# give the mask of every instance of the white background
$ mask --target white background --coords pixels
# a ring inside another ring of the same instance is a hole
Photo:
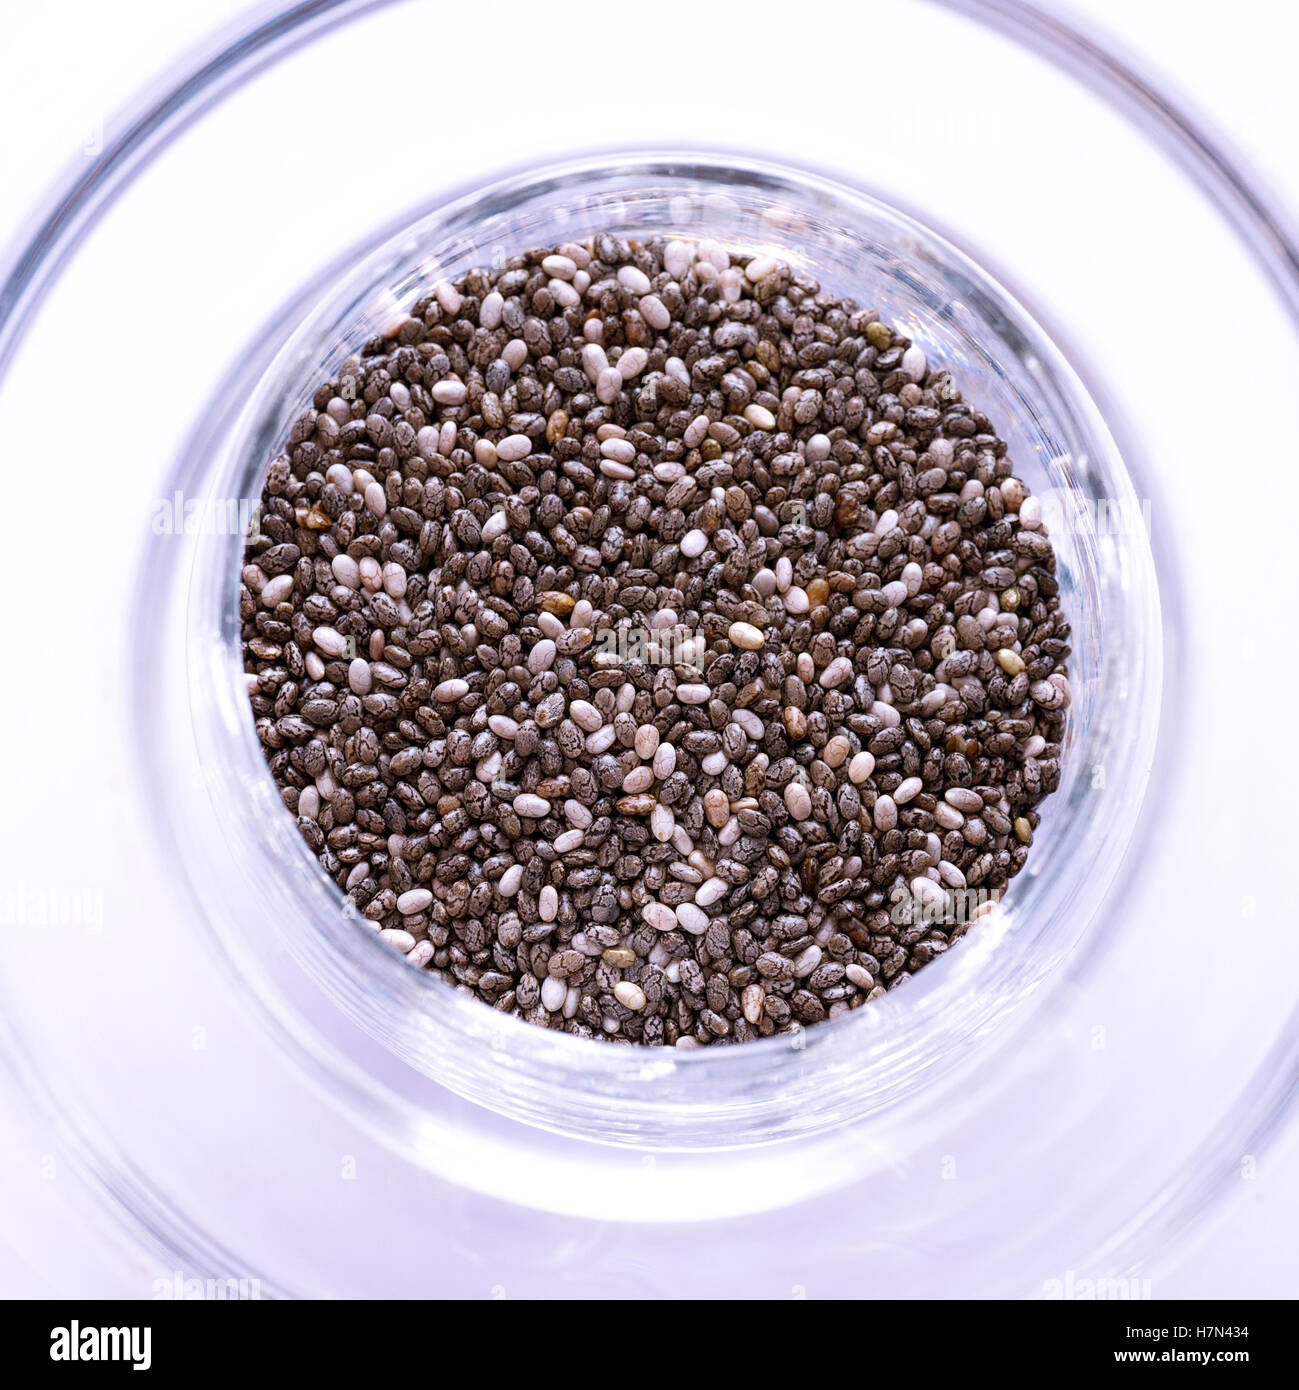
[[[48,0],[41,4],[7,5],[2,17],[4,76],[0,89],[0,245],[20,235],[34,205],[63,168],[94,155],[105,118],[212,30],[229,25],[245,8],[228,0],[113,0]],[[1299,211],[1299,163],[1293,155],[1299,127],[1299,86],[1292,71],[1299,38],[1299,8],[1281,0],[1239,0],[1229,7],[1205,0],[1079,0],[1070,9],[1112,35],[1165,87],[1208,118],[1253,168]],[[1299,1199],[1275,1183],[1234,1204],[1228,1219],[1217,1223],[1177,1276],[1161,1284],[1163,1295],[1229,1293],[1252,1295],[1294,1291],[1288,1250],[1299,1233]],[[602,8],[604,23],[651,23],[652,8]],[[507,122],[514,119],[507,104],[479,106],[474,120]],[[506,5],[491,7],[491,28],[508,27]]]
[[[94,144],[102,121],[211,31],[231,24],[247,7],[232,0],[115,0],[56,0],[20,5],[11,0],[3,6],[4,78],[0,93],[0,244],[7,241],[56,173]],[[1299,8],[1283,0],[1237,0],[1228,6],[1206,0],[1075,0],[1068,6],[1045,0],[1042,7],[1089,20],[1116,38],[1185,103],[1207,114],[1262,175],[1299,207],[1299,162],[1295,158],[1295,137],[1299,132],[1299,85],[1295,80],[1295,54],[1299,44]],[[475,123],[514,120],[509,104],[482,104],[474,112]],[[492,5],[492,27],[508,27],[509,2]],[[619,7],[602,7],[602,24],[619,23]]]

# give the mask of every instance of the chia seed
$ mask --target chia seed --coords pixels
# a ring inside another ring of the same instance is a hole
[[[1068,705],[1068,635],[1042,510],[1017,476],[991,422],[916,342],[777,259],[737,257],[713,242],[634,241],[603,234],[586,243],[538,249],[437,286],[321,386],[267,473],[258,533],[248,539],[239,597],[248,692],[268,766],[307,843],[364,925],[417,966],[539,1026],[614,1042],[693,1047],[787,1033],[864,1006],[949,949],[997,899],[1028,857],[1042,799],[1056,788]]]

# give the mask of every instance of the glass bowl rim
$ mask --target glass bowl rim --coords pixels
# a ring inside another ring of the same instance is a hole
[[[0,383],[55,280],[97,223],[157,153],[175,140],[203,111],[236,90],[263,68],[324,32],[392,0],[306,0],[291,7],[267,0],[175,63],[107,125],[105,145],[88,169],[84,159],[72,160],[0,258]],[[1196,182],[1206,199],[1217,203],[1299,327],[1299,238],[1274,193],[1221,138],[1210,134],[1183,95],[1168,97],[1109,41],[1104,43],[1020,0],[935,0],[949,10],[1006,34],[1091,90],[1120,112]],[[185,1268],[249,1267],[190,1238],[188,1222],[86,1117],[70,1114],[1,1009],[0,1055],[32,1107],[67,1135],[84,1175],[106,1196],[123,1236],[142,1246],[141,1212],[149,1212],[148,1244]],[[1138,1212],[1113,1248],[1107,1268],[1139,1268],[1150,1253],[1142,1239],[1157,1228],[1170,1239],[1181,1235],[1211,1199],[1222,1201],[1224,1182],[1210,1190],[1202,1165],[1212,1158],[1221,1179],[1243,1147],[1261,1153],[1279,1128],[1277,1098],[1290,1096],[1299,1067],[1299,1011],[1236,1107],[1213,1155],[1197,1154],[1158,1212]]]
[[[511,1052],[517,1065],[522,1058],[540,1098],[645,1085],[658,1088],[660,1105],[676,1105],[661,1095],[667,1076],[707,1074],[731,1087],[798,1054],[805,1056],[855,1032],[857,1045],[882,1036],[899,1014],[906,1023],[953,1016],[941,1000],[957,999],[995,945],[1004,964],[1011,944],[994,939],[993,920],[1001,937],[1024,931],[1013,904],[979,925],[987,945],[970,940],[873,1005],[788,1035],[779,1035],[734,1046],[687,1049],[610,1045],[549,1030],[497,1012],[423,971],[417,971],[338,910],[315,925],[339,960],[345,959],[365,977],[370,993],[424,1013],[465,1041]],[[1091,438],[1117,485],[1130,484],[1130,475],[1090,394],[1047,331],[1003,284],[932,228],[852,182],[747,156],[693,150],[601,152],[510,173],[430,199],[366,242],[367,256],[342,258],[312,281],[324,293],[299,295],[311,302],[302,321],[283,332],[276,358],[259,376],[249,367],[238,386],[223,382],[214,399],[254,396],[295,342],[353,287],[364,284],[371,263],[418,239],[427,255],[461,218],[480,217],[484,207],[518,209],[546,195],[601,177],[687,179],[717,186],[777,188],[795,197],[829,196],[841,207],[867,208],[935,248],[959,268],[1029,337],[1044,363],[1041,369],[1091,430]],[[301,886],[314,876],[337,896],[276,797],[247,709],[237,621],[223,631],[219,666],[208,664],[203,683],[224,682],[231,702],[225,710],[228,731],[242,702],[241,755],[261,786],[261,809],[279,818],[273,833],[293,862],[292,879]],[[1137,677],[1144,682],[1142,718],[1158,710],[1161,673],[1157,581],[1145,535],[1130,553],[1146,585],[1126,611],[1146,644]],[[529,1118],[517,1108],[503,1105],[484,1084],[466,1089],[443,1073],[436,1080],[514,1118]],[[1124,764],[1135,807],[1144,795],[1149,760],[1143,757]],[[225,607],[229,615],[241,560],[241,547],[226,546]],[[262,475],[269,451],[219,495],[252,496],[244,479]],[[215,588],[208,581],[195,630],[202,631]],[[1006,995],[1039,985],[1040,975],[1006,983]],[[189,494],[203,491],[203,479],[180,477],[173,482]],[[205,458],[211,449],[194,441],[183,453],[187,461]],[[246,423],[231,428],[246,450],[252,426]],[[360,984],[335,978],[334,986],[355,994]],[[1087,920],[1095,918],[1105,894],[1097,893]],[[534,1103],[531,1121],[548,1127]],[[1000,1004],[983,1018],[1001,1018]],[[683,1110],[698,1103],[683,1095]],[[1153,593],[1154,609],[1141,606]]]

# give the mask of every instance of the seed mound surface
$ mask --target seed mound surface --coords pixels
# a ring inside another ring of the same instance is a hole
[[[737,256],[716,243],[595,236],[442,282],[319,388],[269,469],[238,592],[247,683],[260,741],[287,809],[354,916],[412,962],[505,1012],[583,1037],[686,1048],[790,1032],[867,1004],[946,951],[999,896],[1028,856],[1040,800],[1057,786],[1068,697],[1068,636],[1041,506],[1014,473],[1003,442],[942,366],[877,317],[774,258]]]

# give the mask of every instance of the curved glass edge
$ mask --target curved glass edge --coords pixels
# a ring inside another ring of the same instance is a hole
[[[240,562],[237,538],[226,540],[225,566],[206,567],[191,634],[196,640],[192,658],[204,689],[215,688],[223,694],[222,736],[237,745],[254,771],[249,785],[227,787],[229,805],[243,805],[251,791],[280,862],[267,865],[270,877],[283,878],[285,868],[303,891],[298,901],[284,906],[300,918],[306,910],[321,918],[331,952],[300,960],[350,1017],[409,1057],[426,1041],[435,1051],[421,1070],[494,1109],[556,1129],[555,1108],[545,1102],[554,1076],[563,1073],[589,1090],[617,1087],[620,1115],[601,1118],[599,1137],[642,1143],[655,1121],[663,1122],[664,1090],[678,1074],[706,1072],[736,1085],[737,1049],[678,1053],[654,1049],[652,1062],[628,1049],[599,1048],[595,1057],[590,1044],[489,1012],[422,972],[412,972],[392,953],[340,917],[336,890],[322,876],[272,797],[247,715],[237,634],[231,631],[228,595]],[[1041,364],[1033,379],[1061,427],[1089,455],[1074,461],[1079,475],[1099,469],[1096,496],[1116,495],[1123,469],[1105,429],[1064,360],[1000,287],[933,234],[858,189],[749,160],[741,170],[696,152],[610,160],[596,157],[494,184],[459,204],[437,201],[434,212],[417,218],[361,262],[283,346],[263,379],[250,356],[239,382],[223,389],[226,397],[246,401],[242,428],[216,480],[204,471],[220,429],[200,431],[183,453],[190,472],[176,484],[198,496],[215,486],[220,496],[244,495],[272,447],[285,418],[275,405],[313,373],[317,338],[335,343],[334,322],[358,313],[374,284],[389,285],[390,260],[402,268],[426,244],[419,232],[432,222],[443,240],[464,234],[468,224],[526,194],[536,200],[579,185],[586,190],[624,169],[640,180],[679,180],[683,191],[690,176],[757,186],[769,179],[772,191],[839,199],[869,209],[903,241],[914,236],[917,256],[952,255],[963,301],[982,306],[975,318],[1006,333],[1011,351]],[[984,968],[989,951],[967,940],[960,951],[907,985],[906,1012],[933,1032],[976,972]],[[863,1047],[887,1030],[885,1002],[809,1031],[798,1049],[805,1078],[813,1061],[833,1066],[836,1054],[854,1046],[853,1067],[860,1070]],[[481,1078],[459,1077],[452,1057],[435,1050],[440,1038],[428,1035],[428,1008],[437,1007],[437,1027],[491,1046],[506,1073],[513,1069],[528,1085],[505,1096]],[[1114,823],[1090,857],[1097,881],[1096,911],[1137,813],[1155,730],[1148,719],[1129,731],[1140,753],[1125,817]],[[1158,632],[1157,600],[1144,567],[1150,556],[1141,546],[1124,552],[1114,538],[1088,538],[1085,572],[1127,575],[1130,568],[1136,592],[1152,596],[1137,625],[1138,635]],[[961,1021],[968,1037],[977,1036],[1040,984],[1073,940],[1056,945],[1047,960],[1031,962],[991,1008]],[[778,1065],[791,1086],[788,1040],[773,1038],[745,1045],[746,1069]],[[1102,654],[1109,682],[1127,679],[1120,660],[1126,633],[1113,610]],[[655,1114],[636,1117],[628,1086],[639,1092],[650,1077],[658,1094]],[[1151,651],[1140,665],[1142,689],[1158,688],[1159,655]],[[1001,934],[1022,933],[1024,913],[1009,905]],[[804,1095],[805,1113],[790,1132],[801,1132],[817,1122],[811,1095]],[[897,1077],[877,1096],[880,1105],[897,1098]],[[936,1057],[915,1055],[913,1039],[904,1056],[927,1068]],[[411,1013],[404,1035],[384,1017]],[[1079,858],[1070,852],[1066,877],[1077,882]],[[220,650],[210,639],[215,614],[221,614]],[[211,748],[210,756],[219,776],[226,760]],[[736,1105],[747,1112],[759,1099],[752,1093]],[[848,1116],[840,1099],[833,1105],[841,1123]],[[355,987],[357,978],[368,979],[369,997]],[[1078,806],[1067,785],[1059,795]],[[1091,552],[1108,545],[1103,563]],[[734,1142],[729,1123],[720,1130]]]
[[[88,172],[79,167],[56,184],[44,214],[34,219],[37,231],[8,256],[0,286],[0,384],[47,286],[149,155],[172,141],[201,110],[237,88],[279,53],[301,47],[319,25],[337,24],[392,0],[324,0],[287,9],[267,4],[239,28],[237,45],[223,35],[204,44],[152,100],[145,98],[109,128],[134,132],[135,140],[110,139]],[[1139,72],[1075,29],[1018,0],[934,0],[945,7],[995,27],[1038,52],[1119,107],[1138,125],[1150,120],[1165,131],[1168,152],[1226,211],[1299,327],[1299,247],[1276,200],[1181,107],[1163,99]],[[75,1137],[86,1151],[89,1171],[121,1210],[123,1229],[138,1231],[139,1211],[148,1205],[148,1191],[100,1144],[74,1125]],[[36,1071],[0,1009],[1,1054],[35,1107],[66,1126],[49,1089],[39,1085]],[[1292,1101],[1299,1073],[1299,1048],[1288,1044],[1259,1072],[1264,1094]],[[1245,1137],[1257,1151],[1275,1129],[1279,1110],[1254,1100],[1239,1117]],[[187,1259],[182,1218],[168,1210],[170,1258]],[[1165,1223],[1186,1215],[1194,1199],[1189,1187],[1158,1214]],[[189,1266],[219,1271],[221,1265],[205,1262]],[[180,109],[186,94],[195,105],[188,111]]]

